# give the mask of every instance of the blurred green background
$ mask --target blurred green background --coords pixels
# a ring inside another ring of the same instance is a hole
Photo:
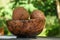
[[[38,35],[37,36],[51,37],[60,37],[60,25],[57,13],[57,9],[56,0],[0,0],[0,27],[4,27],[5,36],[6,35],[12,35],[7,28],[6,23],[6,21],[12,19],[12,13],[14,8],[20,6],[20,7],[24,7],[26,9],[31,13],[33,10],[38,9],[44,12],[44,13],[46,17],[46,23],[45,27],[42,32]]]

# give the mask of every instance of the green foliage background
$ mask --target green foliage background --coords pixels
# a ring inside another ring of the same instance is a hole
[[[13,10],[15,7],[19,7],[20,6],[20,7],[23,7],[26,9],[31,13],[34,10],[38,9],[40,10],[43,11],[46,17],[46,24],[44,29],[41,34],[39,34],[38,36],[50,36],[50,37],[60,37],[60,32],[59,31],[60,31],[60,25],[59,24],[57,16],[56,1],[55,0],[30,0],[28,1],[28,0],[5,0],[5,1],[3,0],[4,1],[4,3],[2,3],[2,0],[0,1],[1,2],[0,4],[0,27],[4,27],[5,30],[5,35],[11,35],[11,33],[8,30],[6,25],[6,21],[12,19],[12,12],[13,12]],[[6,3],[5,2],[6,1]]]

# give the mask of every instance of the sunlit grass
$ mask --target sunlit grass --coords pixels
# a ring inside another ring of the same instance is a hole
[[[44,28],[42,32],[38,35],[36,36],[38,36],[46,37],[46,28]]]

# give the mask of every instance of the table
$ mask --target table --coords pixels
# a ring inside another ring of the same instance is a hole
[[[60,38],[58,37],[42,37],[30,38],[18,38],[15,36],[0,36],[0,40],[60,40]]]

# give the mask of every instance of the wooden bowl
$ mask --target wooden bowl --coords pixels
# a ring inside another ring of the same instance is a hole
[[[37,19],[24,20],[8,20],[7,22],[7,26],[10,32],[15,35],[19,37],[32,37],[37,35],[40,34],[43,29],[45,24],[45,20],[42,20],[37,18]]]

